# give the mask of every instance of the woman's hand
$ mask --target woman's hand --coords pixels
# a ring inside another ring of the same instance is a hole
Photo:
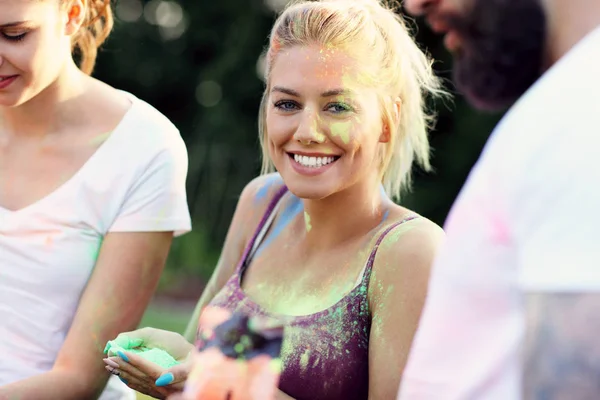
[[[138,330],[120,334],[115,340],[125,336],[133,341],[139,346],[162,349],[168,353],[181,364],[165,369],[154,363],[145,359],[141,356],[127,351],[119,351],[115,354],[112,349],[108,351],[110,357],[104,359],[108,371],[118,376],[132,389],[156,398],[165,398],[170,394],[181,391],[188,374],[190,365],[188,357],[194,346],[178,333],[152,328],[143,328]]]
[[[183,388],[192,364],[190,360],[184,360],[181,364],[165,369],[152,362],[145,359],[137,354],[118,351],[118,357],[111,357],[105,360],[107,370],[113,374],[118,375],[121,380],[129,387],[139,392],[159,399],[163,399],[172,394],[181,392]]]
[[[236,400],[276,400],[291,399],[277,389],[281,368],[281,359],[272,357],[267,351],[247,359],[236,359],[225,355],[222,350],[222,346],[228,347],[233,343],[228,343],[226,338],[239,332],[244,327],[238,325],[242,321],[229,318],[233,315],[227,310],[208,306],[201,315],[199,323],[200,328],[199,343],[201,347],[208,344],[205,340],[213,341],[213,346],[209,346],[200,351],[195,351],[189,362],[193,363],[183,393],[170,396],[168,400],[223,400],[227,399]],[[262,328],[266,330],[277,327],[268,321],[255,318],[252,324],[256,329]],[[227,329],[221,324],[227,322],[231,324]],[[221,342],[221,346],[214,346],[214,340]],[[222,332],[217,332],[220,324]],[[280,349],[277,349],[277,357]]]
[[[181,335],[174,332],[148,327],[132,331],[119,334],[115,340],[118,342],[120,338],[125,337],[135,342],[136,346],[142,347],[162,349],[171,355],[175,359],[181,362],[185,360],[195,347],[190,343]],[[108,356],[113,356],[116,354],[113,351],[109,350]]]
[[[169,400],[223,400],[227,399],[236,400],[275,400],[292,399],[277,390],[280,371],[280,361],[271,359],[268,355],[261,355],[247,361],[240,361],[224,356],[218,348],[211,348],[194,354],[194,364],[185,387],[185,392],[168,397]]]

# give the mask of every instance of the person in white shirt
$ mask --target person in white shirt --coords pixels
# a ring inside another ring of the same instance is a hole
[[[446,33],[445,43],[455,57],[455,77],[459,89],[479,108],[496,109],[513,105],[492,134],[446,221],[447,240],[434,263],[426,303],[400,387],[398,400],[435,400],[594,399],[600,398],[600,341],[596,338],[600,322],[600,169],[596,164],[600,141],[600,2],[593,0],[405,0],[405,7],[413,16],[424,15],[434,30]]]
[[[89,76],[93,68],[97,50],[112,28],[110,1],[57,0],[17,1],[0,1],[0,355],[0,399],[42,400],[135,399],[133,392],[115,377],[108,383],[101,357],[106,342],[120,332],[137,326],[159,279],[173,236],[191,230],[186,197],[187,151],[178,130],[159,112],[134,96],[111,87]],[[72,53],[80,59],[78,68]]]

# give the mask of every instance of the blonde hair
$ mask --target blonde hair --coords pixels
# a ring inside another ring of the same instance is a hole
[[[260,106],[259,117],[259,137],[263,154],[262,173],[273,172],[274,166],[269,156],[266,135],[266,109],[270,88],[270,74],[277,55],[281,49],[314,44],[341,47],[350,51],[363,51],[369,55],[362,60],[369,60],[379,68],[368,80],[381,89],[380,104],[384,120],[391,130],[390,140],[385,147],[385,154],[381,154],[381,180],[387,193],[397,200],[403,190],[411,187],[411,168],[415,160],[424,170],[430,170],[430,148],[427,134],[433,123],[435,117],[427,111],[426,100],[428,95],[446,95],[438,78],[434,75],[430,58],[421,51],[413,39],[404,20],[397,13],[398,9],[389,4],[384,4],[376,0],[322,0],[294,2],[285,9],[275,22],[270,35],[270,41],[266,57],[265,81],[267,82]],[[399,120],[394,124],[394,101],[400,97],[401,107]]]
[[[99,47],[104,43],[113,28],[114,22],[110,0],[87,0],[86,3],[84,20],[82,25],[78,32],[73,36],[71,43],[73,52],[79,54],[79,68],[86,74],[91,75],[96,63],[97,55]],[[64,1],[68,4],[68,0]]]

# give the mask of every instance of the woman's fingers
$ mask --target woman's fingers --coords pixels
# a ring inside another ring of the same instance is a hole
[[[118,357],[112,357],[104,359],[106,366],[125,372],[130,376],[134,376],[138,379],[152,381],[152,377],[148,377],[146,373],[142,371]]]
[[[199,326],[208,328],[213,329],[230,318],[232,314],[229,310],[220,307],[206,306],[202,312],[199,319]]]
[[[182,388],[184,384],[188,377],[189,372],[191,368],[192,364],[191,359],[185,362],[172,367],[164,371],[164,372],[155,382],[156,386],[160,387],[169,385],[176,386]]]
[[[217,349],[212,348],[196,355],[194,369],[185,385],[185,393],[193,398],[220,399],[241,399],[239,396],[240,391],[238,387],[242,382],[244,374],[244,370],[243,365],[236,361],[223,356]]]
[[[136,377],[124,371],[119,370],[115,368],[111,367],[107,365],[105,368],[107,371],[113,375],[117,376],[122,382],[133,389],[132,385],[139,386],[143,386],[143,383]]]
[[[281,370],[281,363],[279,359],[271,359],[269,356],[261,355],[249,361],[248,368],[247,387],[244,391],[250,400],[271,400],[275,399],[277,389]]]
[[[164,369],[158,365],[136,354],[129,352],[123,352],[119,351],[118,354],[117,361],[119,365],[123,365],[131,366],[135,368],[153,380],[155,380],[163,374]]]
[[[130,388],[144,394],[160,399],[165,399],[168,394],[173,392],[168,390],[161,388],[155,386],[152,380],[145,376],[141,378],[138,376],[130,374],[128,371],[115,368],[109,365],[106,365],[106,370],[117,377]]]
[[[129,387],[139,392],[158,398],[164,399],[170,394],[180,392],[183,388],[187,374],[186,365],[182,364],[175,366],[168,370],[165,370],[153,362],[149,361],[138,355],[130,352],[124,352],[118,351],[118,357],[110,357],[103,360],[107,366],[107,370],[111,370],[119,372],[120,377],[126,380]],[[157,382],[161,377],[161,381]]]

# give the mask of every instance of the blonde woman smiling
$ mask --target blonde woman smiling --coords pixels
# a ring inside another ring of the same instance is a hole
[[[430,62],[413,41],[401,17],[376,1],[339,0],[295,3],[287,8],[274,24],[267,56],[267,83],[260,110],[260,130],[265,172],[275,169],[278,173],[264,175],[251,182],[243,191],[227,237],[219,263],[191,321],[188,340],[193,340],[200,311],[209,304],[253,316],[271,317],[285,324],[285,341],[282,353],[283,366],[278,393],[280,399],[394,399],[425,298],[430,266],[443,233],[436,224],[393,202],[409,184],[413,162],[429,168],[428,117],[425,108],[426,94],[441,94],[439,83],[431,71]],[[161,397],[180,390],[190,365],[186,363],[164,372],[132,354],[124,354],[129,362],[115,356],[107,360],[134,388]],[[127,332],[127,336],[152,338],[146,345],[161,347],[183,355],[194,347],[182,337],[162,331]]]

